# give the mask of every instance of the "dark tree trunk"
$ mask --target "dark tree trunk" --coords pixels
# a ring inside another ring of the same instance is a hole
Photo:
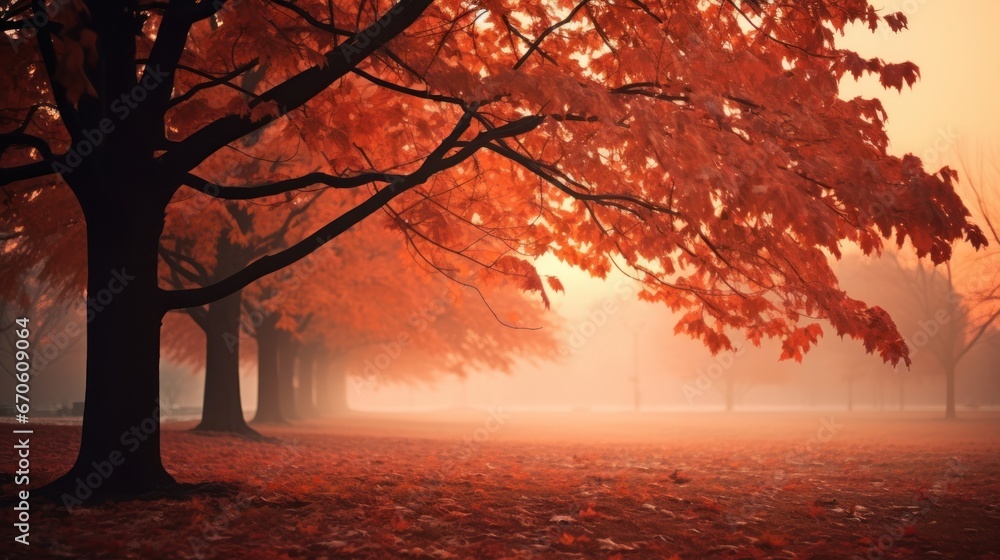
[[[296,401],[297,409],[301,417],[306,418],[311,418],[316,416],[315,397],[314,393],[315,385],[315,370],[317,350],[314,346],[310,345],[302,348],[299,354],[299,362],[297,372],[299,383],[296,393]]]
[[[260,434],[248,426],[243,415],[240,390],[240,319],[242,300],[240,291],[209,305],[205,322],[206,348],[206,371],[202,418],[195,431],[203,431],[231,433],[250,437],[259,438]]]
[[[265,317],[257,328],[258,358],[258,404],[253,423],[288,423],[282,413],[279,398],[279,389],[280,385],[278,367],[278,332],[276,328],[277,318],[274,314]]]
[[[87,288],[88,312],[85,403],[80,451],[72,470],[47,488],[53,492],[60,492],[64,504],[75,505],[95,495],[131,495],[176,484],[161,463],[160,446],[159,373],[160,329],[163,313],[157,279],[158,242],[163,225],[162,209],[155,207],[155,203],[124,196],[112,196],[94,200],[81,200],[87,224],[88,268]]]
[[[324,416],[330,416],[344,413],[350,410],[347,399],[347,379],[346,370],[342,360],[330,359],[325,359],[325,356],[320,356],[317,362],[316,372],[317,376],[317,401],[319,413]]]
[[[955,366],[951,366],[946,368],[945,374],[946,378],[946,406],[945,419],[957,419],[956,410],[955,377]]]
[[[299,343],[293,339],[292,335],[284,330],[277,333],[278,339],[278,375],[279,387],[278,394],[281,411],[286,420],[295,420],[300,419],[295,402],[295,368],[299,347]]]
[[[77,143],[80,159],[71,171],[60,171],[80,204],[86,224],[88,260],[87,285],[88,310],[85,402],[80,450],[71,470],[43,491],[60,497],[65,505],[76,505],[92,496],[132,495],[177,484],[163,467],[160,454],[159,368],[160,328],[165,309],[158,283],[158,250],[168,195],[161,175],[149,176],[154,166],[154,147],[140,135],[141,118],[120,121],[101,141],[89,141],[89,153],[82,154],[82,143]],[[90,4],[90,25],[97,37],[95,62],[84,67],[98,95],[83,95],[76,106],[76,114],[65,124],[71,133],[93,132],[110,120],[109,105],[136,86],[135,39],[136,11],[124,9],[117,3]]]

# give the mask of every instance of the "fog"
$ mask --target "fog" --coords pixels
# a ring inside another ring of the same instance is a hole
[[[631,411],[635,409],[635,377],[638,372],[639,411],[725,410],[727,389],[733,391],[734,410],[773,410],[801,408],[899,410],[901,391],[904,407],[911,409],[942,409],[945,380],[925,338],[941,335],[950,325],[933,326],[933,317],[906,312],[907,304],[887,278],[881,286],[871,278],[873,265],[852,257],[848,263],[855,265],[842,279],[844,286],[869,302],[897,312],[897,323],[913,354],[912,366],[887,367],[878,357],[865,353],[860,341],[840,340],[828,325],[820,342],[799,364],[793,360],[779,361],[780,345],[772,341],[757,347],[742,341],[736,349],[713,356],[702,344],[672,331],[677,318],[660,306],[635,300],[629,279],[616,275],[604,283],[570,275],[566,295],[557,298],[552,308],[565,322],[560,336],[562,357],[553,362],[526,365],[510,375],[486,371],[463,380],[452,376],[432,385],[383,385],[358,379],[349,385],[348,399],[353,409],[374,411],[433,410],[467,407],[480,408],[501,405],[511,409],[562,411]],[[993,365],[1000,361],[1000,347],[995,337],[977,346],[960,362],[958,403],[968,407],[1000,406],[1000,373]],[[590,297],[579,298],[574,290],[586,293]]]

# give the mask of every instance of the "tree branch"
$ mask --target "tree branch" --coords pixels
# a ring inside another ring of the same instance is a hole
[[[209,79],[209,81],[200,83],[193,86],[184,93],[171,99],[168,104],[168,109],[176,106],[186,101],[202,90],[222,85],[235,89],[240,92],[255,97],[252,92],[248,92],[234,84],[228,82],[235,78],[257,66],[259,59],[255,58],[247,63],[238,67],[231,72],[221,76],[216,77],[200,70],[183,65],[177,65],[177,68],[188,71]]]
[[[352,37],[352,32],[339,28],[332,24],[332,12],[331,15],[331,23],[327,24],[319,20],[305,9],[288,0],[271,0],[272,3],[294,12],[308,24],[315,28],[332,34],[336,36],[347,37]]]
[[[41,161],[14,167],[6,168],[0,168],[0,186],[1,186],[24,180],[37,178],[54,174],[55,172],[52,167],[52,162],[46,161]]]
[[[402,0],[374,23],[335,48],[325,53],[326,64],[309,68],[265,92],[249,103],[251,109],[263,103],[275,103],[279,109],[279,116],[269,115],[254,121],[250,116],[229,115],[212,122],[180,142],[178,146],[160,158],[160,166],[169,173],[189,171],[223,147],[236,140],[271,123],[280,116],[300,107],[352,70],[360,61],[364,60],[406,29],[420,16],[433,0]]]
[[[350,189],[377,182],[391,183],[406,177],[402,175],[376,172],[371,172],[349,177],[340,177],[318,172],[314,172],[303,176],[270,183],[241,187],[216,185],[191,173],[184,173],[183,184],[214,198],[226,200],[249,200],[282,194],[320,184],[337,189]]]
[[[959,360],[974,347],[1000,315],[1000,309],[997,309],[990,317],[986,319],[982,325],[978,329],[973,337],[963,348],[954,359],[954,363],[958,363]]]
[[[57,55],[51,37],[50,25],[41,26],[37,28],[37,40],[41,56],[49,79],[48,79],[61,119],[73,142],[77,142],[81,133],[76,109],[69,99],[65,87],[55,79],[57,73],[58,63]],[[32,6],[33,16],[46,13],[45,0],[34,0]]]
[[[548,36],[559,28],[571,22],[578,12],[588,4],[589,0],[583,0],[574,7],[564,19],[556,23],[544,30],[534,42],[530,45],[528,49],[514,65],[512,69],[516,70],[522,66],[534,51],[539,49],[541,44]]]
[[[8,148],[16,146],[25,146],[33,148],[39,152],[45,160],[52,160],[52,154],[51,149],[46,141],[39,137],[22,132],[15,132],[11,133],[0,134],[0,154],[3,154]]]
[[[160,255],[164,260],[172,271],[178,273],[194,283],[202,285],[208,282],[209,275],[206,269],[198,262],[194,259],[177,251],[167,248],[161,244],[160,249]],[[178,277],[175,282],[175,286],[183,286]],[[190,270],[181,263],[187,263],[191,268]]]
[[[457,105],[464,108],[468,105],[465,101],[459,98],[440,94],[434,94],[427,90],[419,90],[400,85],[377,77],[355,67],[351,72],[361,77],[378,86],[418,98],[424,99]],[[488,100],[480,100],[485,103]]]
[[[542,164],[528,157],[501,143],[492,143],[487,148],[515,162],[557,188],[557,189],[578,200],[594,202],[608,206],[612,206],[634,214],[634,209],[623,207],[620,203],[629,203],[653,212],[663,213],[674,216],[679,216],[675,210],[650,202],[634,196],[623,194],[595,194],[577,191],[564,184],[544,169]]]
[[[143,105],[142,110],[151,117],[149,125],[154,128],[157,137],[164,135],[164,115],[172,105],[170,98],[172,94],[179,62],[185,51],[188,35],[193,23],[212,16],[225,6],[225,0],[213,0],[212,2],[188,3],[170,2],[162,19],[141,78],[138,83],[145,83],[146,78],[151,78],[155,81],[162,79],[162,83],[157,87],[149,89],[147,100]]]
[[[497,139],[518,135],[531,131],[543,122],[544,117],[534,116],[525,117],[510,124],[480,133],[472,140],[466,143],[453,155],[445,155],[458,145],[460,137],[470,126],[474,113],[470,111],[464,114],[454,129],[428,157],[417,170],[379,191],[296,244],[275,254],[262,257],[238,272],[210,286],[188,290],[164,291],[162,299],[165,311],[202,305],[222,298],[244,287],[262,277],[286,267],[304,258],[381,208],[406,191],[426,182],[435,173],[456,166],[471,157],[480,149]]]

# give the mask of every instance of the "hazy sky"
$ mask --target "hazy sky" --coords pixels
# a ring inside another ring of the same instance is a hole
[[[857,84],[849,79],[842,84],[842,96],[846,98],[862,95],[881,99],[889,115],[887,126],[893,152],[899,155],[909,152],[925,158],[927,164],[954,164],[959,146],[972,151],[978,146],[999,148],[1000,112],[996,103],[1000,82],[1000,36],[994,27],[1000,19],[1000,2],[993,0],[900,0],[881,3],[886,12],[903,11],[909,19],[909,29],[897,34],[880,30],[873,34],[864,28],[853,29],[839,43],[867,57],[876,56],[888,61],[912,61],[920,67],[921,77],[912,90],[906,89],[901,94],[883,90],[873,79],[865,79]]]

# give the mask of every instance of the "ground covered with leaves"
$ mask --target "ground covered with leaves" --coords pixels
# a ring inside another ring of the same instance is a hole
[[[1000,414],[970,413],[956,423],[937,420],[936,413],[661,415],[588,414],[532,415],[494,409],[440,417],[355,414],[333,420],[262,430],[273,439],[263,442],[188,433],[189,423],[167,424],[163,440],[164,463],[180,482],[218,482],[188,496],[104,503],[67,510],[59,504],[32,500],[30,558],[553,558],[998,558],[1000,549]],[[66,471],[74,459],[80,427],[35,424],[31,442],[31,483],[36,487]],[[12,495],[14,462],[10,451],[2,455],[4,497]],[[10,424],[0,431],[3,449],[12,449]],[[3,545],[15,558],[25,556],[19,545]]]

